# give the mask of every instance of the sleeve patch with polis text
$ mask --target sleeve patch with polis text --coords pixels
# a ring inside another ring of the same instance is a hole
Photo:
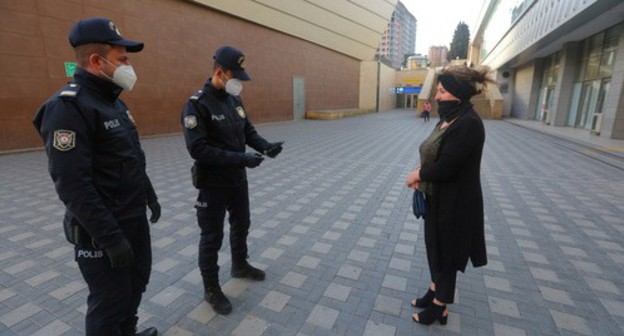
[[[53,147],[60,151],[68,151],[75,148],[76,142],[76,137],[74,131],[67,130],[63,130],[59,129],[54,131],[54,135]]]

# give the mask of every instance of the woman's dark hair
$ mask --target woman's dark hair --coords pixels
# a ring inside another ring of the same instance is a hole
[[[464,65],[455,65],[444,68],[439,75],[453,76],[458,80],[473,86],[477,92],[480,92],[480,85],[487,86],[488,83],[497,83],[489,76],[492,71],[489,66],[479,66],[475,68]]]

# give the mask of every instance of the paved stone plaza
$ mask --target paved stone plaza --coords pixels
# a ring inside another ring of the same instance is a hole
[[[623,335],[624,327],[624,169],[586,153],[589,149],[502,121],[485,121],[487,137],[482,168],[489,266],[459,274],[455,305],[450,306],[449,325],[428,327],[412,323],[409,301],[424,291],[429,282],[421,223],[411,215],[411,193],[404,185],[405,175],[418,163],[418,146],[434,125],[416,118],[414,111],[400,110],[333,121],[304,121],[256,127],[269,141],[286,140],[283,154],[249,171],[252,214],[250,237],[250,263],[267,270],[267,281],[256,283],[230,278],[229,244],[226,238],[220,257],[222,283],[235,308],[229,316],[216,315],[204,301],[196,259],[199,234],[193,206],[196,194],[190,182],[191,161],[180,135],[143,140],[149,172],[164,210],[160,222],[152,225],[153,269],[150,283],[140,308],[141,327],[155,326],[165,335],[505,335]],[[0,155],[0,335],[83,335],[87,290],[73,259],[73,250],[64,238],[61,224],[63,209],[48,174],[44,152]]]

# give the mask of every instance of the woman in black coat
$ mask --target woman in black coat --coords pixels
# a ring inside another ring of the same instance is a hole
[[[427,256],[432,281],[426,294],[422,297],[412,301],[411,306],[425,309],[421,312],[412,316],[414,321],[427,325],[437,321],[446,325],[448,313],[445,305],[453,303],[456,281],[457,271],[464,272],[469,258],[475,268],[486,265],[487,261],[484,232],[483,204],[480,177],[480,166],[485,136],[483,123],[473,108],[469,98],[479,93],[478,86],[492,82],[488,77],[489,67],[476,69],[465,66],[453,66],[443,70],[439,75],[436,97],[440,121],[431,134],[420,146],[421,165],[411,172],[406,179],[407,186],[422,191],[426,196],[426,209],[424,230]]]

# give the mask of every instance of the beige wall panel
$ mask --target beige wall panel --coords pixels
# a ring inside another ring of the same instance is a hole
[[[292,16],[300,20],[342,36],[361,43],[372,48],[376,48],[379,44],[379,34],[368,28],[360,24],[319,7],[306,1],[280,0],[254,0],[256,1],[274,9],[274,10],[283,12]]]
[[[360,94],[359,101],[360,103],[359,110],[374,111],[377,106],[377,75],[378,63],[380,65],[379,92],[379,111],[384,111],[394,109],[396,96],[392,91],[395,81],[395,70],[382,63],[372,62],[360,62]]]
[[[388,24],[388,18],[380,15],[380,14],[369,9],[366,9],[348,1],[324,0],[307,0],[307,1],[345,18],[355,24],[361,25],[380,34],[383,34],[387,28]]]
[[[394,87],[396,73],[395,69],[384,64],[380,62],[380,76],[379,111],[384,111],[394,109],[396,105],[396,95],[393,91]]]
[[[366,62],[360,62],[360,86],[359,109],[367,111],[374,111],[376,108],[376,99],[377,77],[377,62],[373,61]]]
[[[398,2],[398,0],[347,0],[361,7],[366,8],[373,12],[378,13],[383,17],[391,18],[391,17],[396,5]]]
[[[361,60],[372,60],[374,56],[381,34],[369,30],[371,35],[364,40],[357,40],[349,37],[355,29],[356,24],[350,24],[346,30],[344,26],[329,25],[322,22],[320,26],[301,19],[285,12],[268,6],[258,1],[246,0],[231,1],[215,0],[193,0],[193,2],[199,3],[273,29],[301,38]],[[269,1],[275,6],[295,7],[304,5],[303,0],[260,0]],[[383,8],[382,12],[375,10],[383,15],[387,12],[386,7],[392,8],[387,17],[390,18],[394,7],[387,1],[375,0],[376,6],[364,8]],[[326,11],[327,16],[336,15]],[[377,42],[371,44],[372,39],[376,38]],[[361,27],[358,34],[362,35]],[[312,23],[317,21],[310,19]],[[298,13],[304,16],[305,13]]]

